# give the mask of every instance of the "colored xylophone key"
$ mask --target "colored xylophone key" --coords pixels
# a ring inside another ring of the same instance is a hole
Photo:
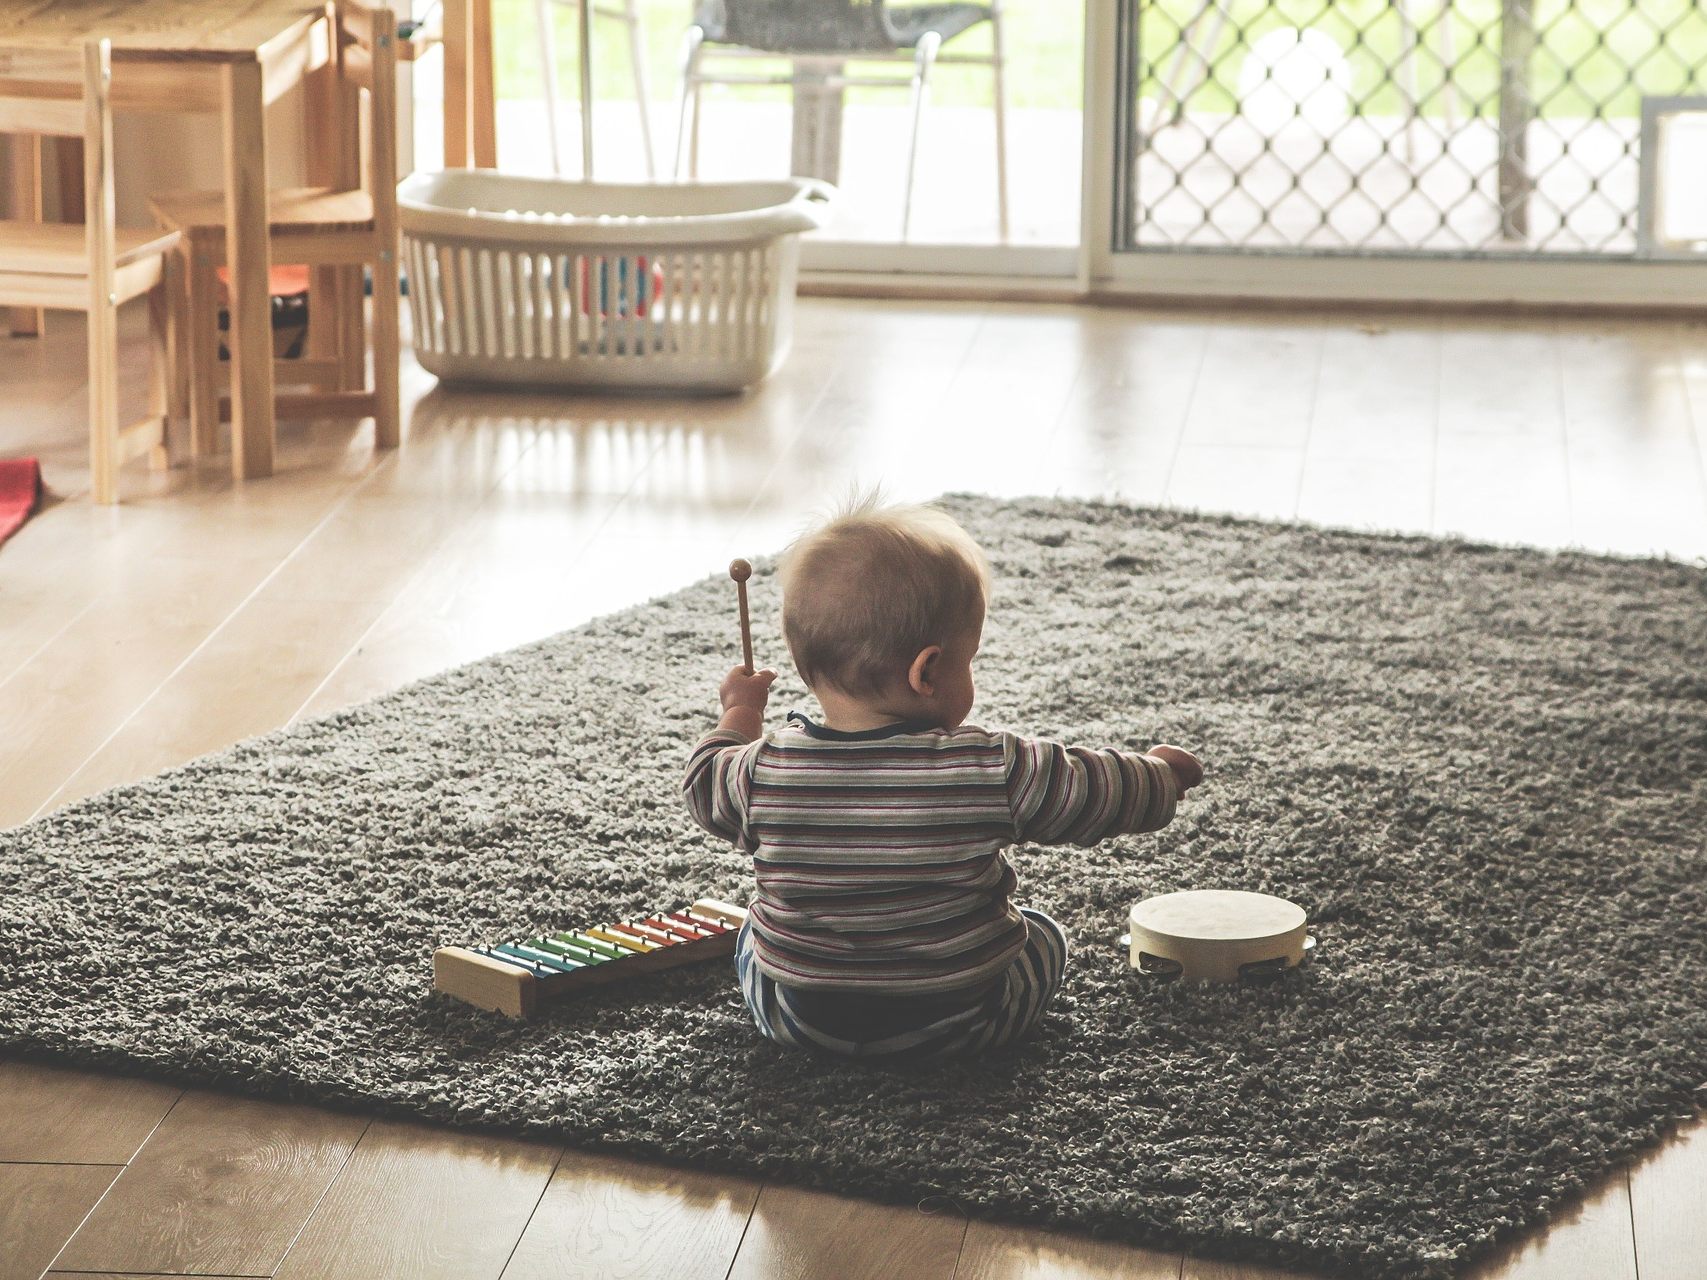
[[[732,954],[745,910],[713,899],[702,899],[678,910],[660,912],[632,922],[614,923],[519,938],[489,946],[440,948],[434,955],[435,989],[471,1004],[519,1017],[532,1015],[539,1005],[584,989],[662,969]]]

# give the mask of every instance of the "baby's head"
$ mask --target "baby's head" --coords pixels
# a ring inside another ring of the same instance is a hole
[[[903,719],[922,719],[951,729],[964,721],[973,703],[972,659],[978,648],[990,586],[989,566],[980,548],[950,516],[929,506],[882,506],[875,494],[854,501],[827,522],[799,537],[786,552],[780,569],[784,636],[801,677],[830,712],[830,702],[851,703],[868,712]]]

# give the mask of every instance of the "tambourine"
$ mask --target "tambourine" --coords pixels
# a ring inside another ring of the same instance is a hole
[[[1285,899],[1261,893],[1233,890],[1196,890],[1159,895],[1137,902],[1129,911],[1130,932],[1119,940],[1129,951],[1131,966],[1146,976],[1195,983],[1229,983],[1270,976],[1304,963],[1317,943],[1308,933],[1305,909]]]

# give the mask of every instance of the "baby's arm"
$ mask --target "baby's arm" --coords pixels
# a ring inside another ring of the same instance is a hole
[[[693,820],[712,834],[738,844],[744,840],[753,744],[762,736],[764,712],[776,673],[770,670],[749,674],[741,667],[735,667],[724,680],[719,692],[723,711],[718,725],[701,739],[690,756],[684,782],[684,797]]]
[[[1191,753],[1172,747],[1159,747],[1148,753],[1066,746],[1056,741],[1005,735],[1008,756],[1007,791],[1018,838],[1039,843],[1093,845],[1116,834],[1158,830],[1172,820],[1179,797],[1202,779],[1202,768]]]

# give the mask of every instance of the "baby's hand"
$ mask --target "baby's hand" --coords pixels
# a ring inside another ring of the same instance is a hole
[[[744,667],[737,665],[726,675],[720,687],[720,700],[722,708],[726,711],[738,708],[748,708],[762,713],[767,706],[769,689],[777,677],[775,670],[766,669],[749,674]]]
[[[1203,768],[1196,756],[1185,750],[1165,744],[1153,747],[1147,754],[1166,763],[1174,774],[1179,791],[1183,794],[1200,783],[1203,778]]]

